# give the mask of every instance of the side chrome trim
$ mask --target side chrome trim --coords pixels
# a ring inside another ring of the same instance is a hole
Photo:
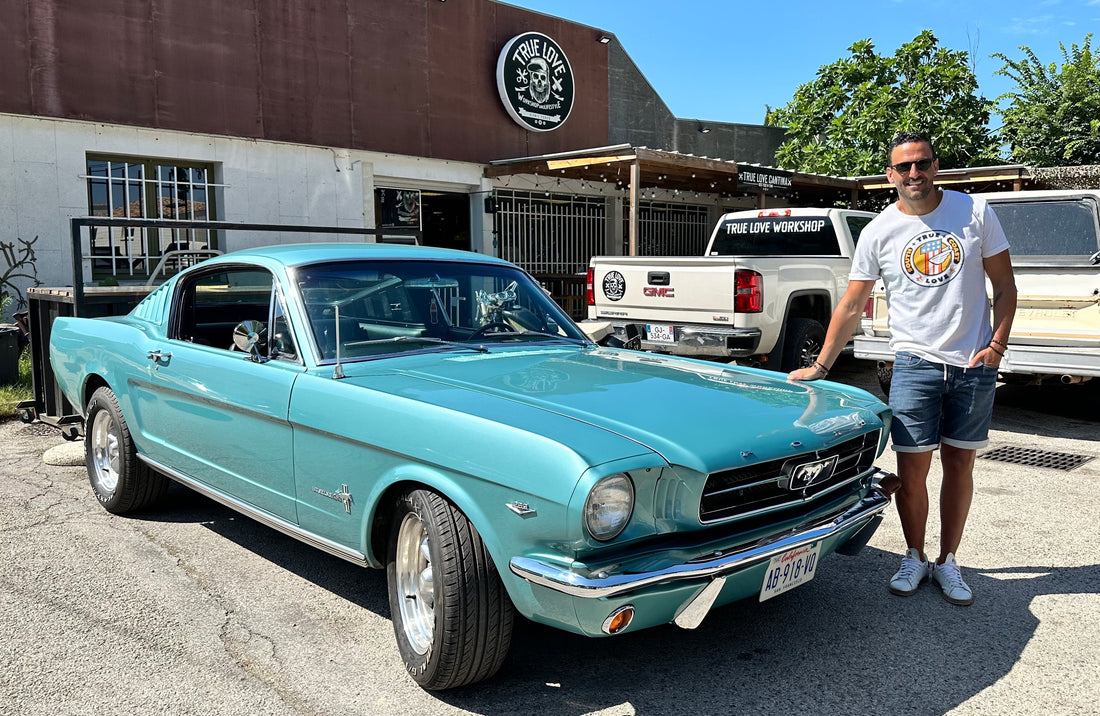
[[[318,549],[363,567],[370,567],[369,562],[363,554],[345,547],[301,528],[276,516],[239,501],[209,486],[139,453],[137,457],[153,469],[207,497],[262,524]]]
[[[599,598],[616,596],[656,584],[703,579],[714,579],[771,559],[775,555],[860,527],[884,511],[891,499],[881,490],[876,487],[861,501],[837,516],[797,532],[791,533],[704,561],[688,561],[662,569],[647,572],[614,574],[599,570],[587,575],[525,557],[514,557],[509,565],[512,572],[527,581],[572,596],[586,598]],[[876,481],[891,474],[880,470],[876,474]]]

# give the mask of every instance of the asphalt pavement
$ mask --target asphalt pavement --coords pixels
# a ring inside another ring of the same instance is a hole
[[[64,441],[48,426],[6,421],[0,427],[0,714],[26,716],[141,714],[319,714],[540,714],[544,716],[655,714],[1094,714],[1100,711],[1100,683],[1095,677],[1100,651],[1100,522],[1097,518],[1100,458],[1071,470],[979,459],[971,519],[958,558],[977,599],[971,607],[950,606],[930,584],[906,599],[890,595],[886,585],[905,547],[893,509],[860,555],[824,559],[814,580],[767,602],[744,601],[715,611],[694,632],[668,626],[601,640],[579,637],[520,620],[508,661],[496,679],[466,689],[436,694],[421,691],[405,674],[393,640],[383,572],[362,569],[314,550],[174,484],[163,507],[137,517],[113,517],[95,503],[83,466],[44,463],[44,453]],[[1008,447],[1100,457],[1100,385],[999,388],[991,448]],[[878,392],[871,365],[850,359],[839,362],[830,377]],[[877,464],[893,470],[893,454],[888,450]],[[934,520],[929,551],[936,552]]]

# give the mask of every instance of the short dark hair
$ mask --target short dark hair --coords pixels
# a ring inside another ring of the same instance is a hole
[[[903,144],[912,143],[924,143],[928,144],[932,152],[932,158],[936,157],[935,149],[929,136],[923,132],[911,131],[903,131],[895,135],[888,148],[884,167],[891,167],[893,149]]]

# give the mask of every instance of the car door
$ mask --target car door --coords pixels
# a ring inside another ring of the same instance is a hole
[[[193,274],[177,291],[167,340],[159,358],[153,355],[148,384],[136,403],[145,440],[154,444],[145,452],[166,465],[229,496],[296,523],[291,427],[287,419],[291,390],[297,376],[304,372],[285,315],[285,304],[271,272],[254,266],[234,266]],[[257,357],[239,349],[233,340],[236,326],[247,319],[264,323]],[[266,327],[273,326],[269,341]]]

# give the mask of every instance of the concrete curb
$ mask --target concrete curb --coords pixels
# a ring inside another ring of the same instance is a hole
[[[72,442],[66,442],[48,449],[43,453],[43,462],[48,465],[61,466],[81,466],[85,464],[85,453],[83,441],[74,441]]]

